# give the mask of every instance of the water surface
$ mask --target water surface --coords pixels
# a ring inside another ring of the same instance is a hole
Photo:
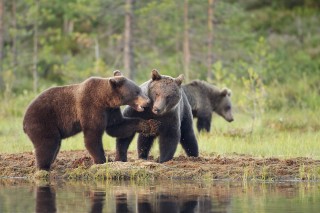
[[[167,213],[174,212],[253,212],[261,213],[268,212],[320,212],[320,183],[287,182],[269,183],[260,183],[226,182],[222,181],[216,182],[185,182],[179,181],[157,182],[69,182],[33,183],[21,180],[2,180],[0,182],[0,212],[93,212],[97,213],[102,212],[163,212]]]

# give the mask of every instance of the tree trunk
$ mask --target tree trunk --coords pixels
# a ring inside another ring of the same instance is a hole
[[[73,20],[69,20],[65,18],[63,20],[63,29],[64,35],[68,35],[72,33],[74,28],[74,22]]]
[[[38,86],[38,74],[37,70],[38,56],[38,16],[39,4],[39,0],[36,0],[36,6],[35,4],[36,9],[36,13],[34,18],[33,35],[33,91],[36,92],[37,92]]]
[[[3,27],[4,23],[3,19],[4,17],[4,0],[0,0],[0,73],[2,70],[3,63],[2,65],[3,59],[3,46],[4,40],[3,42],[4,36],[4,25]]]
[[[133,11],[134,0],[126,0],[126,9],[125,20],[124,39],[124,67],[126,74],[129,78],[133,80],[135,76],[134,57],[133,45],[132,44],[133,34],[132,29],[134,16]]]
[[[214,12],[213,8],[214,0],[208,0],[208,43],[207,60],[207,79],[208,81],[212,80],[213,75],[212,71],[213,57],[212,47],[213,41],[213,12]]]
[[[16,74],[16,67],[18,63],[17,60],[17,29],[16,12],[16,0],[12,0],[12,26],[13,30],[12,41],[12,61],[13,73]]]
[[[63,37],[68,38],[73,31],[74,25],[74,21],[70,20],[68,20],[65,16],[63,19]],[[67,64],[70,57],[66,52],[62,55],[63,63],[66,64]]]
[[[188,14],[188,0],[184,0],[184,40],[183,45],[184,63],[184,69],[185,79],[187,83],[189,80],[189,74],[190,58],[190,54],[189,37],[189,31]]]
[[[94,47],[95,51],[95,59],[97,62],[100,58],[100,49],[99,45],[98,36],[96,36],[94,40],[95,42],[95,49]]]

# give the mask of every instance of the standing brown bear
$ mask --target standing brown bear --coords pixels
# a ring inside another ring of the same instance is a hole
[[[232,109],[231,98],[230,100],[231,93],[228,89],[224,89],[220,90],[220,89],[206,82],[198,80],[195,80],[183,86],[183,89],[187,97],[192,109],[192,113],[194,118],[198,118],[197,123],[197,128],[199,132],[202,130],[210,131],[212,115],[212,112],[215,112],[221,116],[229,122],[233,121]]]
[[[120,109],[120,105],[130,105],[133,109],[142,112],[150,101],[148,97],[143,94],[139,86],[130,80],[121,75],[120,71],[114,71],[114,77],[106,78],[92,77],[79,84],[50,88],[43,92],[35,99],[31,103],[26,111],[23,122],[23,128],[35,147],[36,165],[38,169],[49,170],[58,153],[62,140],[83,131],[85,145],[93,159],[94,163],[99,164],[107,162],[103,148],[102,138],[104,131],[115,137],[126,137],[126,133],[130,135],[137,131],[152,134],[151,130],[158,131],[154,127],[159,123],[155,121],[144,121],[140,119],[131,119],[122,117]]]
[[[129,117],[136,117],[146,119],[154,119],[160,121],[159,134],[158,132],[159,140],[160,156],[159,163],[168,161],[172,159],[175,153],[178,143],[180,142],[187,155],[197,157],[198,155],[198,147],[197,140],[194,133],[192,119],[192,112],[186,96],[181,87],[183,77],[181,74],[178,78],[173,78],[169,76],[160,75],[156,70],[152,71],[151,79],[140,86],[143,93],[149,97],[151,101],[150,105],[142,112],[135,111],[132,107],[126,107],[124,111],[124,116]],[[155,138],[157,136],[147,136],[140,134],[138,138],[138,152],[139,158],[147,159]],[[135,134],[133,134],[127,138],[117,138],[117,147],[116,160],[127,161],[127,150]]]

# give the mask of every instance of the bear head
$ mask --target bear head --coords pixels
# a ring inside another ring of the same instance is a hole
[[[156,115],[161,115],[166,113],[176,108],[178,105],[181,99],[182,95],[182,91],[181,86],[183,79],[183,75],[179,75],[177,78],[173,78],[169,76],[161,75],[160,75],[158,71],[154,69],[151,73],[151,80],[148,87],[148,95],[151,100],[152,104],[152,112]]]
[[[215,104],[214,102],[215,107],[214,111],[225,119],[226,121],[231,122],[234,120],[232,112],[232,106],[230,96],[231,98],[231,91],[227,89],[222,89],[219,93],[219,98],[215,100]]]
[[[114,70],[114,77],[110,79],[110,83],[114,92],[114,94],[116,94],[120,100],[121,105],[128,105],[135,109],[135,110],[140,112],[144,111],[144,107],[148,106],[150,102],[150,100],[147,96],[143,94],[141,88],[132,81],[129,79],[123,76],[120,71],[116,70],[115,72]]]

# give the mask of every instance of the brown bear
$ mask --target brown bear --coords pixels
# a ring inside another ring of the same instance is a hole
[[[198,147],[197,140],[194,133],[192,122],[192,112],[186,96],[181,88],[181,84],[183,80],[183,74],[176,78],[159,74],[157,70],[152,71],[151,79],[141,85],[142,92],[150,98],[151,102],[149,106],[142,112],[135,111],[132,107],[129,106],[124,109],[124,116],[129,117],[136,117],[144,119],[154,119],[159,121],[160,123],[159,131],[157,136],[146,136],[139,133],[138,142],[138,156],[143,159],[147,159],[154,140],[159,135],[159,142],[160,154],[159,163],[171,160],[175,153],[178,143],[180,142],[187,155],[197,157],[198,155]],[[117,145],[116,160],[123,161],[127,161],[127,150],[135,134],[133,134],[127,138],[117,138]]]
[[[49,170],[51,165],[55,159],[60,148],[61,140],[74,135],[82,131],[84,135],[84,141],[86,147],[93,159],[94,163],[99,164],[107,162],[103,148],[102,139],[104,131],[114,137],[125,137],[132,134],[137,131],[152,134],[151,130],[157,133],[157,128],[153,128],[159,123],[156,121],[144,121],[140,119],[124,118],[122,115],[119,107],[122,105],[129,105],[135,110],[142,112],[150,101],[148,97],[142,93],[141,89],[132,81],[121,75],[120,71],[114,71],[114,77],[108,78],[92,77],[79,84],[49,88],[32,101],[26,111],[23,122],[23,128],[35,147],[36,165],[38,169]]]
[[[226,121],[231,122],[234,120],[232,112],[232,106],[230,98],[231,94],[230,90],[226,89],[221,90],[215,86],[211,85],[207,82],[198,80],[194,80],[188,84],[182,86],[183,89],[187,97],[192,109],[192,113],[194,118],[198,118],[197,123],[197,128],[199,132],[203,130],[210,131],[211,124],[212,112],[216,112],[219,115],[223,117]]]

